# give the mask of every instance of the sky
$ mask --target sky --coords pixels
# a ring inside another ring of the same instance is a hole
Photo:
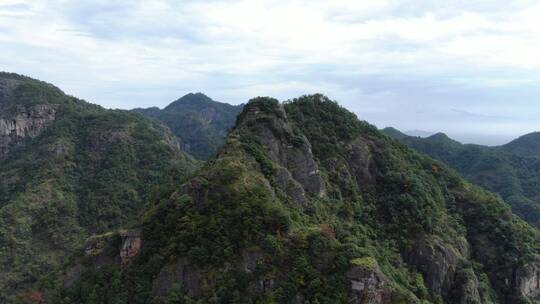
[[[402,130],[442,131],[461,141],[492,145],[504,143],[520,135],[540,129],[540,1],[486,1],[358,0],[308,1],[292,0],[256,1],[189,0],[185,1],[161,0],[136,1],[126,0],[0,0],[0,70],[19,73],[55,84],[69,94],[109,108],[162,107],[188,92],[202,92],[216,100],[236,104],[243,103],[256,96],[270,96],[285,100],[304,94],[323,93],[378,127],[392,126]]]

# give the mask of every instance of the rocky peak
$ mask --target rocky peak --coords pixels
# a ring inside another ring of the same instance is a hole
[[[299,133],[289,121],[282,105],[276,99],[259,97],[250,101],[238,118],[237,131],[245,133],[245,137],[254,136],[268,152],[269,156],[276,165],[274,176],[281,189],[296,201],[301,202],[306,202],[306,193],[319,197],[326,196],[326,186],[312,152],[311,145],[305,136]]]

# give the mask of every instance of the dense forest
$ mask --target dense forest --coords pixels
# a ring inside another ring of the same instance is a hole
[[[223,148],[190,179],[164,190],[148,205],[140,223],[142,244],[138,253],[129,259],[120,259],[123,236],[107,234],[95,237],[83,258],[74,260],[59,283],[43,283],[60,287],[46,294],[55,303],[78,303],[532,303],[538,300],[538,290],[535,283],[538,271],[538,239],[536,230],[517,217],[499,197],[467,182],[442,163],[421,155],[389,137],[322,95],[312,95],[281,103],[271,98],[255,98],[245,106]]]
[[[395,130],[393,139],[321,94],[304,96],[282,103],[270,97],[258,97],[239,107],[218,104],[202,94],[188,94],[162,111],[176,111],[169,122],[140,111],[107,110],[67,95],[50,84],[14,74],[2,73],[0,77],[0,286],[0,303],[420,303],[538,303],[540,292],[537,282],[540,271],[538,231],[514,214],[501,197],[473,184],[475,180],[466,181],[443,163],[419,153],[400,142],[407,139]],[[535,148],[529,135],[505,147],[496,148],[497,154],[527,157]],[[439,134],[433,138],[450,146],[433,148],[446,153],[461,146]],[[182,149],[199,148],[197,158],[209,160],[203,163]],[[182,140],[203,139],[197,144],[188,144]],[[192,118],[175,123],[184,114]]]
[[[540,133],[533,133],[525,135],[505,145],[492,147],[470,144],[462,144],[441,133],[425,138],[408,136],[392,128],[385,128],[383,132],[398,139],[405,144],[414,149],[446,163],[472,182],[498,194],[511,206],[513,211],[532,225],[540,228]]]
[[[137,220],[146,202],[165,185],[180,180],[195,170],[200,164],[191,157],[180,150],[178,142],[166,127],[146,119],[140,115],[126,111],[107,110],[67,95],[52,85],[15,74],[0,73],[0,283],[0,303],[11,303],[15,294],[31,287],[39,280],[57,272],[68,257],[84,246],[86,239],[92,235],[138,224]]]
[[[207,160],[212,157],[223,143],[228,132],[234,125],[237,116],[242,109],[243,105],[234,106],[226,103],[221,103],[213,100],[207,96],[201,93],[190,93],[180,98],[161,110],[156,107],[144,109],[139,108],[132,111],[141,113],[148,117],[157,119],[169,127],[172,131],[181,141],[185,150],[195,157],[202,160]]]

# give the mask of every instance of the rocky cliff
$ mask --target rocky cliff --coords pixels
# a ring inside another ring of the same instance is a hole
[[[5,156],[9,151],[11,147],[15,146],[26,138],[33,138],[39,135],[49,124],[55,120],[56,108],[54,105],[38,105],[28,108],[20,107],[16,109],[15,113],[5,116],[0,118],[0,157]]]

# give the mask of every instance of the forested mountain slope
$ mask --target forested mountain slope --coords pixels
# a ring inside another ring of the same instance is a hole
[[[84,257],[67,268],[59,289],[46,293],[53,302],[65,303],[537,303],[540,292],[538,284],[538,241],[536,230],[514,215],[499,197],[469,183],[439,162],[419,154],[380,132],[322,95],[300,97],[283,105],[273,98],[255,98],[246,105],[216,158],[208,163],[186,183],[178,183],[173,191],[165,191],[150,205],[141,221],[142,235],[136,242],[114,234],[97,236],[89,243]],[[137,249],[126,254],[125,247]]]
[[[185,150],[199,159],[206,160],[213,156],[217,150],[223,143],[229,129],[233,127],[237,116],[241,112],[243,105],[236,106],[215,101],[201,93],[190,93],[175,101],[161,110],[156,107],[144,109],[134,109],[133,111],[141,113],[149,117],[158,119],[170,128],[173,132],[182,142]]]
[[[472,182],[499,194],[512,207],[513,211],[534,226],[540,227],[540,133],[535,133],[525,135],[503,146],[491,147],[468,144],[462,144],[441,133],[425,138],[407,136],[392,128],[386,128],[383,132],[399,140],[410,147],[446,163]]]
[[[30,289],[35,282],[59,268],[66,258],[82,247],[89,236],[126,226],[138,219],[141,209],[147,200],[162,184],[180,180],[194,170],[199,164],[193,158],[180,150],[178,141],[165,127],[134,113],[107,110],[66,95],[60,90],[50,84],[15,74],[0,73],[0,303],[12,303],[15,294]]]

